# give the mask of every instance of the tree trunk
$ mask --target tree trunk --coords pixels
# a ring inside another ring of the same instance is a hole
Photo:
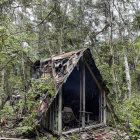
[[[0,106],[0,110],[2,110],[7,101],[10,100],[10,96],[9,95],[1,101]]]
[[[112,73],[113,83],[112,90],[112,94],[116,93],[117,94],[116,90],[116,80],[115,73],[115,69],[114,64],[115,66],[114,53],[114,47],[112,41],[113,43],[113,14],[110,10],[110,23],[111,27],[110,28],[110,36],[109,40],[110,48],[110,62],[109,62],[112,69]],[[116,96],[116,102],[118,100],[117,97],[117,95]]]
[[[129,101],[131,98],[131,81],[129,69],[128,60],[126,54],[124,52],[124,60],[125,70],[126,76],[127,88],[129,96],[128,94],[129,97]]]
[[[1,80],[1,97],[4,95],[2,95],[4,92],[4,87],[5,79],[4,81],[5,77],[5,70],[4,68],[1,72],[2,79]],[[3,98],[0,98],[0,109],[4,107],[2,107],[3,105]]]
[[[9,94],[7,94],[6,98],[4,95],[5,91],[4,91],[5,77],[5,70],[4,68],[1,72],[2,78],[1,89],[2,93],[1,91],[1,97],[3,98],[0,98],[0,110],[3,109],[3,108],[6,103],[10,98]]]

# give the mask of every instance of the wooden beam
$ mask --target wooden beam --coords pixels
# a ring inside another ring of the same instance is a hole
[[[16,138],[12,138],[0,137],[0,140],[30,140],[28,139],[24,139]]]
[[[62,86],[59,91],[59,94],[58,105],[59,103],[58,108],[58,135],[62,135]]]
[[[48,125],[49,119],[48,121],[49,117],[48,112],[46,112],[46,116],[45,119],[46,123],[45,128],[48,129],[49,129],[49,123]]]
[[[83,81],[82,79],[83,85],[82,83],[83,88],[82,86],[83,99],[83,108],[82,112],[83,110],[82,117],[82,127],[84,130],[85,126],[85,64],[83,60],[82,63],[83,61],[82,65],[83,65],[82,69],[82,73]]]
[[[66,135],[66,134],[79,132],[80,130],[81,132],[82,128],[83,127],[79,128],[72,129],[68,131],[62,132],[62,134]],[[102,126],[106,126],[105,125],[104,123],[99,123],[101,124],[92,125],[85,127],[85,131],[87,128],[87,130],[100,127]]]
[[[49,124],[49,129],[52,130],[52,116],[51,111],[52,109],[50,105],[50,110],[49,108],[50,111],[49,112],[50,118],[49,116],[49,120],[50,126]]]
[[[57,114],[56,102],[57,98],[55,98],[54,103],[54,129],[56,133],[57,129],[56,122],[57,117],[56,113]]]
[[[91,75],[95,81],[99,89],[102,91],[102,88],[94,74],[86,60],[84,58],[84,61]]]
[[[56,96],[56,132],[59,132],[58,131],[58,96]],[[57,134],[58,134],[59,133],[57,133]]]
[[[106,116],[107,115],[106,108],[106,100],[105,95],[105,91],[103,91],[104,101],[104,124],[106,124],[106,119],[107,121]]]
[[[102,90],[101,92],[101,122],[103,122],[104,118],[103,109],[104,105],[103,92]]]
[[[83,86],[83,81],[82,68],[83,64],[82,66],[82,61],[80,61],[80,70],[81,68],[80,73],[80,113],[79,122],[81,122],[82,113],[81,112],[83,109],[82,101],[83,89],[82,90]],[[80,123],[80,125],[81,125],[81,124]]]
[[[101,123],[101,91],[99,94],[99,119],[98,119]]]
[[[55,123],[54,118],[54,111],[55,113],[54,106],[54,102],[53,100],[52,107],[52,129],[54,132],[54,121]]]

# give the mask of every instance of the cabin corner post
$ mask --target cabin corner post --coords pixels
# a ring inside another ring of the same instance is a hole
[[[82,72],[81,70],[80,73],[80,109],[79,118],[79,122],[83,121],[81,120],[82,118],[82,111],[83,105],[82,107],[82,102],[83,98],[82,100],[83,96],[82,98],[83,88],[82,90],[83,84],[83,79],[82,75],[83,77]],[[82,71],[82,64],[82,63],[80,63],[80,67]]]
[[[82,89],[83,101],[83,105],[82,110],[83,108],[82,113],[82,127],[84,130],[85,126],[85,103],[86,105],[85,101],[85,97],[86,99],[85,94],[85,62],[83,56],[82,59],[82,63],[83,61],[82,66],[83,64],[82,69]]]
[[[59,97],[58,102],[58,135],[61,135],[62,133],[62,87],[61,85],[59,92],[59,96],[58,99]]]
[[[101,91],[99,94],[99,119],[98,119],[101,123]]]
[[[104,90],[100,89],[100,122],[103,123],[103,91]]]
[[[104,101],[104,120],[103,121],[105,125],[106,123],[106,119],[107,121],[106,116],[107,115],[106,108],[106,102],[105,93],[106,95],[105,91],[103,91]]]

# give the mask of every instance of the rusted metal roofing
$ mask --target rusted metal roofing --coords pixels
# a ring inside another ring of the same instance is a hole
[[[91,70],[94,74],[96,79],[97,79],[98,83],[100,83],[101,88],[102,88],[108,92],[108,90],[104,83],[101,75],[97,67],[96,66],[89,48],[85,48],[83,49],[82,49],[66,53],[59,54],[59,55],[52,56],[51,58],[43,59],[40,62],[40,67],[37,66],[37,67],[38,68],[33,70],[37,72],[40,71],[42,76],[50,75],[51,76],[55,79],[54,80],[56,86],[56,90],[55,95],[51,101],[50,102],[48,107],[46,111],[48,110],[51,104],[57,95],[61,86],[64,84],[73,70],[78,63],[81,57],[83,56],[85,61],[87,62]]]
[[[47,75],[51,75],[54,79],[56,87],[56,93],[58,89],[59,91],[59,87],[65,82],[72,71],[79,61],[82,55],[88,64],[95,75],[96,78],[103,88],[105,85],[102,78],[100,73],[96,66],[89,48],[83,48],[85,49],[80,49],[75,51],[67,52],[69,53],[64,53],[53,56],[49,58],[41,59],[40,62],[40,66],[37,65],[37,68],[33,70],[37,73],[41,73],[40,75],[46,76]]]
[[[66,53],[59,54],[52,57],[52,61],[53,60],[63,59],[72,55],[80,53],[82,51],[87,49],[88,48],[84,49],[81,49],[73,51]]]
[[[68,76],[72,71],[73,69],[76,65],[83,54],[83,52],[87,49],[81,49],[79,50],[74,51],[66,53],[65,53],[52,57],[52,62],[53,76],[55,80],[56,84],[57,89],[58,88],[60,84],[64,82],[66,79],[64,78],[68,77]]]

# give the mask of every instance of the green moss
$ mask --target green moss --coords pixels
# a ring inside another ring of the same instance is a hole
[[[95,135],[99,133],[98,131],[93,131],[93,135]]]
[[[80,134],[78,134],[76,135],[71,137],[72,140],[78,140],[80,138]]]

